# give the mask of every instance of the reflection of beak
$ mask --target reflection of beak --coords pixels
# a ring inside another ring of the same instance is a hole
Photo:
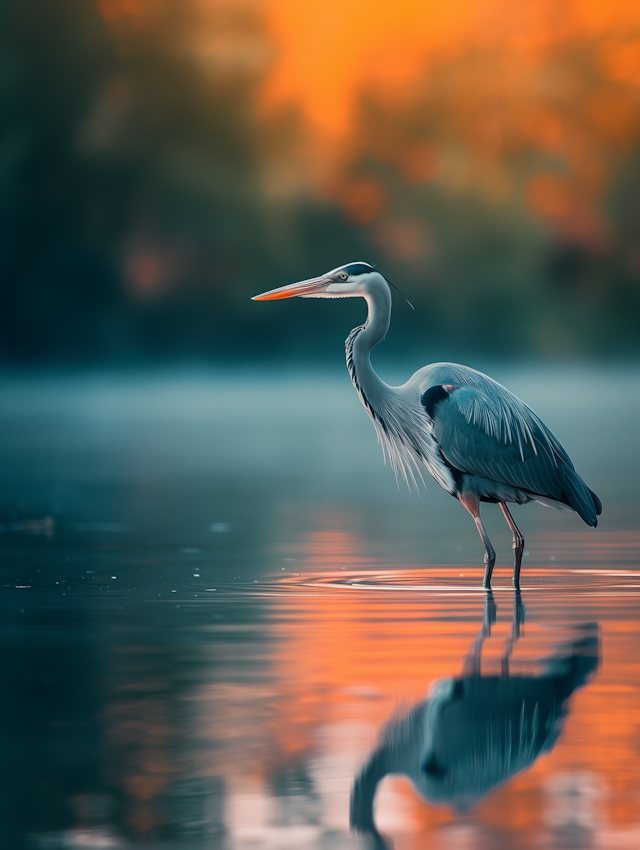
[[[252,300],[258,301],[283,299],[293,297],[302,297],[321,293],[325,292],[327,287],[332,281],[330,278],[320,277],[288,285],[268,291],[264,293],[254,296]]]

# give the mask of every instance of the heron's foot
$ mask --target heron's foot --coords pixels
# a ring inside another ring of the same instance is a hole
[[[514,536],[513,544],[512,547],[514,555],[514,567],[513,582],[514,588],[519,589],[519,579],[524,549],[525,542],[523,537],[520,534],[518,537]]]
[[[521,556],[516,558],[514,565],[513,580],[513,585],[516,590],[520,591],[520,582],[521,564],[522,560]]]
[[[520,537],[517,540],[515,537],[512,548],[514,553],[514,562],[513,585],[516,590],[520,590],[520,574],[524,549],[524,538]]]
[[[484,559],[485,569],[483,581],[483,588],[487,590],[491,590],[491,579],[492,573],[495,563],[495,552],[490,555],[487,553]]]

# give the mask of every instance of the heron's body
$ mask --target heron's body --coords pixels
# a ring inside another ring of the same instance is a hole
[[[489,377],[466,366],[450,363],[436,363],[420,369],[405,384],[393,388],[380,379],[370,363],[370,352],[387,334],[391,312],[391,291],[385,278],[366,263],[351,263],[313,280],[269,292],[255,298],[265,300],[289,297],[365,297],[370,311],[366,323],[354,329],[346,341],[346,360],[352,382],[375,427],[383,449],[396,474],[413,484],[424,466],[441,487],[461,501],[474,518],[485,547],[485,587],[489,587],[495,554],[480,518],[479,502],[499,503],[513,532],[515,559],[514,582],[518,584],[524,541],[510,514],[506,503],[523,504],[534,500],[556,508],[576,511],[587,524],[596,527],[602,504],[581,479],[557,438],[525,403]]]

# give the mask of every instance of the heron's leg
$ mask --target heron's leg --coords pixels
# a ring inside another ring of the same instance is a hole
[[[481,657],[484,641],[491,636],[491,626],[496,622],[497,612],[497,608],[494,597],[493,592],[489,590],[485,596],[483,623],[482,627],[477,637],[467,655],[463,663],[462,676],[479,676],[481,673]]]
[[[509,663],[513,650],[515,644],[521,635],[521,628],[524,624],[525,618],[525,607],[522,601],[520,590],[516,589],[514,595],[514,608],[511,634],[506,642],[505,651],[501,660],[502,677],[508,677],[509,673]]]
[[[480,503],[478,497],[473,493],[464,493],[459,495],[459,499],[474,519],[479,533],[485,549],[485,558],[484,556],[485,570],[483,584],[485,589],[491,589],[491,577],[495,561],[495,552],[483,524],[480,514]]]
[[[517,526],[505,502],[500,502],[500,506],[507,522],[512,532],[513,538],[514,564],[513,584],[517,590],[519,587],[519,583],[521,566],[525,543],[524,538]]]

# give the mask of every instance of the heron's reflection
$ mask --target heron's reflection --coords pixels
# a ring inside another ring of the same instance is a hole
[[[374,825],[373,803],[378,783],[388,774],[405,774],[425,798],[433,803],[450,805],[460,811],[468,808],[498,785],[531,766],[540,755],[551,750],[556,743],[568,710],[568,701],[573,691],[585,684],[598,665],[600,655],[597,623],[590,623],[575,627],[573,637],[544,662],[543,672],[538,675],[511,675],[509,668],[514,645],[521,635],[525,611],[520,592],[515,592],[512,631],[501,657],[501,675],[481,675],[481,656],[484,643],[496,618],[496,604],[492,593],[487,593],[482,627],[463,664],[461,676],[436,681],[425,699],[403,716],[393,719],[385,730],[380,745],[373,753],[355,781],[351,801],[351,826],[356,832],[368,834],[377,848],[388,847]]]

